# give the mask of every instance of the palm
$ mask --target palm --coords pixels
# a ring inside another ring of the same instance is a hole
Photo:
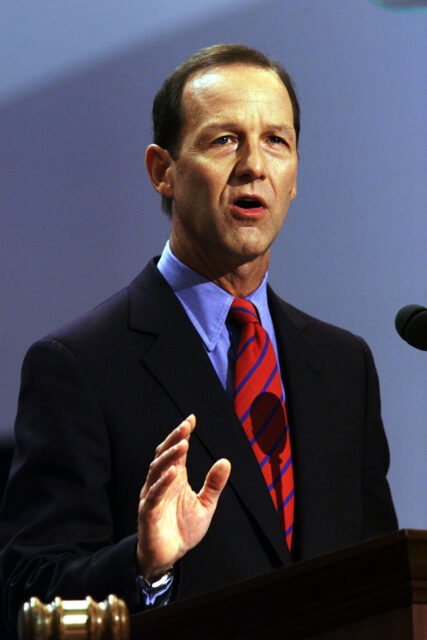
[[[188,439],[196,423],[193,417],[180,425],[181,432],[176,435],[176,429],[158,449],[156,457],[141,493],[138,534],[139,560],[140,567],[146,577],[163,573],[190,549],[199,543],[204,536],[210,524],[220,494],[229,476],[230,464],[225,460],[220,460],[211,468],[201,491],[197,495],[189,485],[186,468],[186,459],[188,447]]]

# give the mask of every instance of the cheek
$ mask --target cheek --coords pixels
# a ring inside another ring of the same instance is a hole
[[[178,190],[182,193],[189,192],[189,191],[193,192],[197,191],[200,192],[204,190],[206,186],[206,178],[205,173],[202,168],[189,161],[183,161],[181,164],[176,176],[176,185]]]
[[[279,182],[279,187],[282,196],[288,198],[293,199],[296,194],[296,177],[297,175],[296,170],[289,171],[283,172],[282,178]]]

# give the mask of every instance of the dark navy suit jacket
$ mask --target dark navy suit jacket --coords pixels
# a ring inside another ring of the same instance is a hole
[[[377,377],[370,350],[360,338],[313,318],[288,305],[269,290],[269,303],[277,337],[282,373],[286,389],[295,475],[295,547],[291,558],[261,472],[231,404],[213,368],[199,336],[173,292],[152,262],[129,286],[81,318],[41,340],[30,349],[24,362],[16,429],[16,451],[3,507],[1,575],[4,606],[13,621],[22,601],[36,594],[46,602],[58,595],[66,599],[82,598],[89,594],[101,600],[110,592],[125,598],[133,612],[142,606],[136,584],[135,554],[138,498],[157,444],[191,412],[198,418],[191,440],[188,461],[189,481],[198,492],[212,463],[223,456],[231,460],[232,472],[206,538],[177,564],[174,598],[189,596],[351,544],[395,528],[397,524],[386,478],[389,456],[381,420]]]

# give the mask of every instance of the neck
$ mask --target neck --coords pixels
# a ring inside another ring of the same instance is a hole
[[[265,275],[268,265],[268,260],[266,264],[256,264],[246,263],[216,278],[212,278],[213,282],[235,297],[243,298],[248,296],[256,290],[260,285]]]
[[[180,251],[179,244],[174,243],[173,235],[170,239],[171,250],[178,259],[184,264],[196,272],[213,282],[234,297],[246,297],[255,291],[260,285],[264,277],[268,267],[269,261],[269,250],[263,254],[259,255],[252,259],[245,260],[240,257],[227,263],[225,257],[222,257],[216,261],[212,260],[211,255],[208,260],[204,255],[199,255]]]

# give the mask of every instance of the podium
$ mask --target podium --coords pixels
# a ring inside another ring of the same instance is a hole
[[[203,594],[176,602],[164,607],[131,616],[131,640],[157,640],[161,639],[186,640],[259,640],[263,639],[364,640],[427,640],[427,531],[401,530],[327,555],[302,562]]]

